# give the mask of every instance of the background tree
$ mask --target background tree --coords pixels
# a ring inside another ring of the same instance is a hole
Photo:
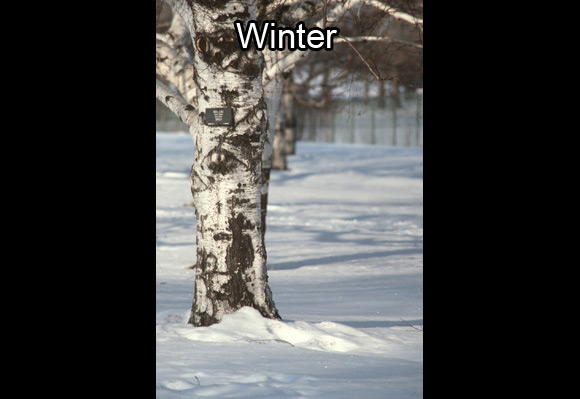
[[[326,0],[310,1],[288,0],[258,1],[258,22],[274,19],[279,27],[295,27],[299,21],[305,22],[306,26],[323,28],[332,26],[341,28],[341,36],[335,39],[335,51],[271,51],[266,47],[263,52],[266,64],[263,79],[268,112],[268,134],[263,155],[262,206],[262,224],[265,231],[267,210],[270,172],[273,167],[284,169],[286,165],[285,154],[286,143],[285,136],[280,133],[275,137],[279,106],[286,77],[298,67],[309,60],[318,65],[319,70],[328,71],[328,67],[322,60],[341,57],[336,54],[355,54],[359,58],[378,81],[388,80],[397,81],[402,77],[389,75],[387,71],[379,70],[375,71],[355,46],[359,42],[372,42],[378,45],[383,44],[398,43],[419,48],[422,54],[422,44],[387,35],[375,36],[375,32],[390,33],[388,29],[379,30],[384,25],[395,19],[419,31],[422,41],[422,1],[393,1],[385,2],[374,0]],[[347,76],[353,71],[343,61],[340,75]],[[378,15],[375,19],[361,18],[361,12],[368,9],[371,15]],[[344,27],[351,25],[350,30],[343,32]],[[323,88],[329,88],[328,78],[327,83],[322,85]],[[359,22],[353,27],[352,19]],[[337,50],[341,44],[343,47],[342,51]],[[336,77],[335,84],[340,80]]]
[[[422,86],[422,0],[392,1],[348,0],[333,0],[306,2],[280,0],[272,2],[261,14],[265,20],[275,18],[279,25],[292,27],[300,20],[305,21],[307,26],[326,27],[335,25],[341,29],[341,36],[335,39],[334,51],[300,52],[287,52],[276,56],[290,65],[284,72],[289,75],[295,70],[300,76],[300,89],[293,87],[294,101],[306,106],[324,111],[325,115],[331,114],[333,90],[350,85],[354,81],[374,82],[379,92],[379,105],[383,104],[386,96],[385,89],[389,88],[396,102],[399,85],[412,88]],[[293,143],[296,137],[288,138],[280,130],[273,136],[270,128],[272,151],[271,160],[264,163],[274,169],[286,169],[287,142]],[[274,109],[269,111],[270,124],[281,127],[285,122],[275,123]],[[274,99],[279,96],[275,93],[283,88],[272,89]],[[284,131],[296,135],[295,129],[288,129]],[[284,109],[276,115],[284,118]],[[299,62],[290,62],[294,58]]]

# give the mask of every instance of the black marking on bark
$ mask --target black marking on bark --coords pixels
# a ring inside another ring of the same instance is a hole
[[[213,316],[206,313],[198,313],[192,312],[191,316],[190,317],[189,324],[193,324],[195,326],[209,326],[214,324],[219,323],[219,320]]]
[[[230,0],[187,0],[188,5],[193,8],[193,3],[199,4],[205,8],[210,9],[223,9],[227,4]]]
[[[206,273],[210,273],[215,271],[215,267],[217,262],[217,257],[212,253],[208,254],[205,248],[197,248],[197,255],[196,268],[198,268],[202,274]]]
[[[240,55],[244,54],[240,51],[236,38],[235,40],[235,33],[233,29],[226,29],[215,32],[214,40],[212,41],[212,45],[223,52],[223,54],[228,55],[238,51]]]
[[[255,132],[248,130],[239,135],[229,135],[224,138],[224,142],[238,149],[241,154],[241,159],[245,161],[244,165],[253,172],[261,161],[261,152],[259,147],[261,139],[260,132]]]
[[[251,80],[261,78],[262,68],[262,63],[256,55],[257,50],[253,49],[249,51],[242,51],[236,39],[234,28],[225,28],[211,32],[207,32],[202,36],[202,32],[198,32],[199,38],[205,39],[200,41],[198,45],[201,49],[198,53],[201,59],[207,64],[214,65],[220,70],[226,69],[235,71]],[[222,64],[227,57],[227,65]],[[207,45],[204,40],[207,40]]]
[[[229,229],[232,235],[232,243],[226,251],[226,263],[230,271],[236,273],[240,273],[252,267],[254,256],[254,251],[251,236],[243,232],[246,230],[253,229],[254,225],[250,221],[245,218],[243,214],[239,213],[238,215],[229,219]]]
[[[250,19],[251,16],[247,9],[244,9],[240,12],[232,13],[228,14],[224,14],[218,15],[215,19],[214,17],[214,21],[219,22],[225,22],[238,20],[243,20]]]
[[[184,109],[184,110],[189,111],[195,111],[195,109],[192,105],[188,104]]]
[[[229,41],[230,36],[233,36],[233,29],[219,29],[215,31],[207,33],[207,36],[198,36],[204,39],[200,43],[200,39],[197,40],[198,44],[199,56],[205,63],[218,66],[219,70],[223,69],[222,63],[225,57],[229,57],[233,54],[238,55],[232,59],[228,66],[238,69],[244,54],[240,49],[236,40],[232,41]],[[202,44],[207,51],[203,51],[199,48]]]
[[[169,96],[169,95],[165,97],[165,102],[168,103],[172,98],[173,100],[173,96]]]
[[[251,209],[253,209],[257,206],[255,204],[251,204],[251,200],[249,199],[241,199],[234,196],[227,200],[227,203],[233,208],[243,206],[247,207]],[[235,189],[237,190],[233,190],[232,194],[239,194],[240,192],[244,192],[244,190],[240,189]]]
[[[211,279],[214,274],[217,259],[215,255],[207,253],[206,249],[198,247],[197,252],[197,258],[196,267],[198,271],[196,275],[196,281],[194,293],[194,298],[197,298],[200,284],[203,284],[206,289],[206,300],[214,304],[215,302],[215,295],[211,288]],[[198,326],[207,326],[220,322],[214,315],[207,312],[200,312],[197,308],[197,304],[195,300],[194,301],[189,323]]]
[[[255,150],[255,143],[260,143],[261,138],[260,134],[254,134],[249,130],[243,133],[245,134],[237,135],[230,135],[226,137],[224,141],[229,144],[237,148],[245,150]]]
[[[254,251],[251,237],[243,231],[253,225],[241,214],[229,218],[229,225],[231,244],[226,251],[226,259],[227,273],[212,272],[213,268],[208,267],[209,255],[202,249],[198,251],[198,264],[201,271],[198,277],[206,287],[207,300],[212,302],[214,310],[218,309],[235,310],[245,306],[251,306],[257,308],[253,295],[248,289],[248,284],[251,280],[250,273],[245,273],[252,268],[254,257]],[[194,304],[190,323],[199,326],[206,326],[220,322],[213,315],[206,312],[197,312]],[[230,278],[215,291],[214,286],[212,280],[214,276],[222,274]],[[267,311],[258,309],[265,317],[269,317]],[[222,234],[219,238],[225,238],[226,232]]]
[[[253,134],[259,137],[263,134],[265,134],[266,122],[265,115],[266,117],[266,107],[265,102],[262,98],[255,106],[244,115],[236,120],[234,124],[234,128],[246,121],[248,121],[252,118],[256,118],[258,120],[249,122],[255,129],[254,131],[245,130],[244,135]],[[257,116],[261,110],[260,118]]]
[[[238,188],[233,190],[230,190],[230,194],[241,194],[245,192],[245,189],[240,186],[242,185],[238,184]],[[245,184],[244,186],[246,186]]]
[[[221,97],[222,101],[226,106],[227,107],[233,107],[234,102],[237,100],[240,94],[238,90],[234,89],[235,90],[229,90],[228,91],[227,86],[223,85],[220,87],[221,91],[219,93]]]
[[[190,173],[191,187],[191,192],[195,198],[195,194],[205,188],[207,189],[208,187],[194,169],[193,166]],[[216,180],[207,179],[212,183]]]
[[[267,304],[263,307],[256,304],[254,294],[249,290],[249,286],[255,287],[255,275],[251,272],[254,260],[254,244],[250,235],[245,232],[255,228],[254,224],[241,213],[235,214],[233,210],[228,222],[228,229],[231,233],[231,244],[226,250],[225,262],[228,271],[224,273],[218,272],[215,267],[217,260],[213,254],[208,254],[205,249],[198,247],[198,259],[196,265],[199,271],[197,275],[195,298],[197,298],[197,287],[203,284],[206,290],[206,300],[212,303],[213,312],[219,309],[229,311],[236,310],[245,306],[250,306],[258,310],[263,317],[281,319],[277,310],[271,298],[271,291],[267,285],[265,286],[267,300]],[[220,322],[212,313],[198,311],[195,301],[189,323],[198,326],[207,326]],[[214,286],[214,277],[219,275],[228,276],[227,281],[218,287]],[[216,234],[213,239],[225,238],[228,233],[221,233],[221,235]],[[257,253],[265,255],[263,245],[259,245]],[[267,275],[264,270],[262,278],[267,283]]]
[[[242,72],[250,79],[254,79],[261,75],[262,70],[258,64],[254,62],[247,62],[242,68]]]
[[[231,152],[221,148],[217,147],[208,153],[208,157],[213,158],[217,158],[217,161],[212,161],[208,166],[212,173],[216,174],[220,174],[224,176],[230,174],[238,167],[238,163],[244,166],[248,166],[238,158]],[[216,154],[217,156],[213,155]]]
[[[221,232],[214,235],[213,238],[216,241],[228,241],[231,239],[232,235],[224,232]]]

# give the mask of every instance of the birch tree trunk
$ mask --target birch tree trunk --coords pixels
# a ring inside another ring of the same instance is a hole
[[[268,67],[268,69],[272,69],[271,74],[262,74],[262,81],[264,88],[264,98],[267,105],[267,119],[268,123],[266,127],[267,131],[262,158],[261,201],[261,210],[262,236],[265,237],[270,173],[272,168],[273,154],[275,136],[274,136],[278,110],[284,82],[282,67],[278,64],[279,52],[270,50],[266,48],[262,53],[265,59],[265,63]]]
[[[287,155],[295,154],[295,134],[296,118],[294,110],[294,83],[290,72],[284,81],[279,103],[277,119],[275,125],[275,130],[272,155],[271,169],[278,170],[287,170]]]
[[[266,251],[263,240],[261,216],[261,166],[267,119],[262,82],[263,60],[261,53],[253,49],[242,52],[235,37],[234,20],[248,21],[257,18],[251,1],[217,1],[175,1],[174,6],[189,27],[195,49],[193,60],[199,115],[196,122],[189,127],[195,142],[195,157],[191,172],[191,188],[196,208],[197,230],[197,255],[194,299],[189,323],[198,326],[207,326],[219,322],[224,314],[231,313],[244,306],[254,307],[266,318],[280,318],[272,298],[266,270]],[[233,126],[209,126],[204,122],[208,108],[233,108]]]

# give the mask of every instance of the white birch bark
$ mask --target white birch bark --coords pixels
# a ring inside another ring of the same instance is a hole
[[[160,38],[156,40],[156,66],[157,74],[167,82],[172,84],[183,98],[190,103],[196,105],[196,93],[195,84],[193,80],[193,67],[192,62],[187,59],[183,54],[180,54],[176,48]]]
[[[352,42],[363,42],[361,43],[370,42],[392,42],[404,44],[417,48],[422,49],[423,45],[419,43],[416,43],[402,39],[384,36],[353,36],[355,37],[349,36],[351,37],[337,37],[333,39],[335,44],[341,43]]]
[[[266,268],[266,252],[263,240],[261,217],[261,165],[263,148],[267,129],[267,120],[262,83],[263,61],[261,53],[255,50],[241,51],[235,36],[234,21],[239,19],[246,22],[256,17],[253,1],[168,1],[180,15],[190,31],[195,49],[193,60],[199,115],[190,128],[195,138],[195,157],[191,172],[191,185],[196,209],[197,229],[197,255],[194,300],[189,322],[197,326],[206,326],[219,322],[223,316],[245,306],[255,307],[264,317],[279,318],[268,283]],[[232,108],[234,113],[234,126],[208,126],[205,122],[207,108]]]
[[[182,98],[180,94],[173,91],[160,81],[157,78],[156,83],[156,98],[168,108],[184,123],[189,126],[194,124],[198,116],[197,110],[190,104]]]
[[[193,71],[192,58],[188,50],[191,43],[191,37],[184,20],[175,12],[170,27],[166,32],[156,34],[156,67],[158,76],[167,82],[172,84],[183,98],[197,108],[197,101],[193,76]]]

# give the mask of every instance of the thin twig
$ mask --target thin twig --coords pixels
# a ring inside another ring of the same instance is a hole
[[[414,88],[422,88],[422,86],[418,86],[411,84],[399,81],[397,78],[393,77],[383,78],[378,75],[369,64],[366,60],[352,44],[347,38],[341,35],[339,35],[340,38],[354,50],[359,57],[365,64],[369,70],[377,80],[378,81],[383,81],[388,80],[405,85],[406,86]]]
[[[401,320],[409,326],[419,331],[423,332],[423,331],[422,327],[421,329],[414,326],[405,320],[401,318],[399,319]]]
[[[368,68],[369,70],[375,77],[378,81],[382,80],[373,70],[366,60],[351,43],[347,38],[341,35],[339,35],[356,53],[359,57],[365,64]]]

